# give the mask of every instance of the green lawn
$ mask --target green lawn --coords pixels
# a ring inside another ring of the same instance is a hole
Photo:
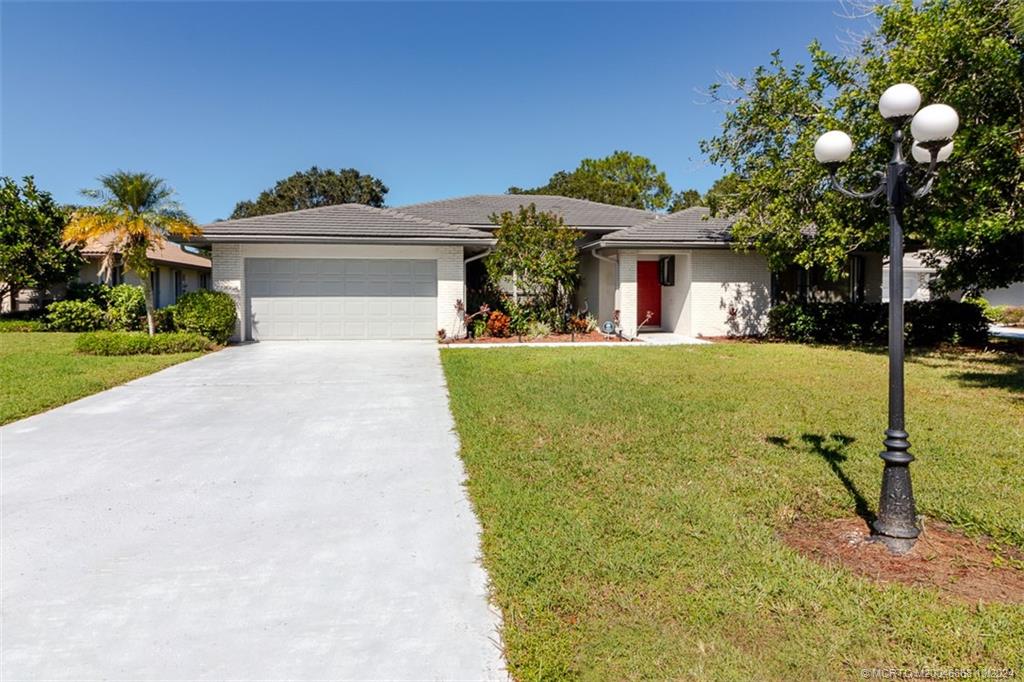
[[[650,349],[547,349],[445,350],[443,356],[472,499],[482,521],[484,559],[503,618],[509,668],[517,679],[813,679],[860,678],[861,668],[904,667],[1024,667],[1024,606],[962,604],[925,589],[877,585],[842,569],[829,569],[797,554],[779,541],[776,530],[796,518],[852,516],[860,494],[872,509],[878,504],[887,365],[883,354],[789,345],[718,344]],[[1024,361],[990,354],[969,360],[938,356],[913,358],[907,376],[908,428],[917,458],[912,473],[920,512],[974,534],[985,533],[1009,545],[1024,547]],[[829,465],[834,458],[853,493]]]
[[[107,357],[76,354],[73,349],[74,333],[11,332],[0,334],[0,424],[7,423],[86,396],[200,355],[199,353]]]

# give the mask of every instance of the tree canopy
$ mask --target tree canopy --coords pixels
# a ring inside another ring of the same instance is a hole
[[[159,247],[169,235],[186,238],[198,235],[201,231],[173,197],[176,192],[163,180],[147,173],[119,171],[99,178],[100,188],[82,190],[82,194],[88,198],[99,201],[98,205],[77,207],[64,231],[64,238],[70,242],[84,242],[90,239],[102,239],[107,250],[100,271],[109,269],[119,255],[126,268],[138,276],[144,292],[148,326],[150,335],[155,334],[153,292],[149,276],[153,266],[146,254],[151,247]]]
[[[518,212],[506,212],[491,217],[492,222],[498,226],[495,232],[497,242],[493,251],[484,261],[488,275],[493,282],[508,282],[515,293],[511,301],[505,300],[506,307],[522,308],[531,319],[543,320],[559,330],[564,325],[574,292],[580,278],[579,254],[576,243],[583,235],[580,231],[567,227],[561,217],[551,213],[539,212],[534,204],[518,208]]]
[[[1004,286],[1024,277],[1024,133],[1024,51],[1021,0],[927,0],[916,5],[910,0],[873,7],[878,27],[863,39],[856,54],[832,55],[815,42],[809,46],[809,64],[786,65],[778,52],[750,75],[713,84],[709,94],[727,107],[721,133],[702,142],[702,149],[712,162],[732,169],[737,177],[734,189],[717,197],[713,211],[737,216],[734,235],[742,246],[753,246],[766,255],[775,269],[793,261],[803,266],[820,265],[837,274],[849,252],[861,248],[884,249],[887,232],[885,211],[876,205],[843,197],[828,188],[826,171],[813,159],[813,144],[820,134],[833,128],[847,131],[857,144],[854,154],[840,172],[846,183],[868,189],[878,182],[872,174],[888,161],[890,128],[877,112],[877,99],[888,86],[904,81],[920,89],[924,103],[946,102],[959,112],[961,122],[952,157],[942,170],[933,193],[906,211],[905,226],[909,242],[932,250],[943,263],[939,286],[972,290]]]
[[[39,287],[70,280],[75,274],[82,261],[74,250],[65,247],[63,240],[63,231],[69,219],[69,213],[56,203],[50,194],[37,188],[33,176],[26,176],[21,186],[10,177],[0,178],[0,296],[22,289]]]
[[[323,170],[314,166],[307,170],[299,172],[277,182],[273,188],[261,192],[255,201],[244,200],[237,203],[231,215],[232,219],[243,218],[346,203],[359,203],[383,208],[385,195],[390,191],[381,180],[353,169]]]
[[[649,158],[624,151],[616,151],[609,156],[598,159],[584,158],[574,171],[559,171],[552,175],[547,184],[531,189],[511,187],[506,191],[510,194],[539,194],[571,197],[638,209],[659,210],[667,208],[673,199],[672,189],[665,176]]]

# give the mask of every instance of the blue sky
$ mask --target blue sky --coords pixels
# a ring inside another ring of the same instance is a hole
[[[95,185],[95,176],[117,169],[146,170],[169,180],[188,211],[201,223],[228,216],[237,201],[255,196],[281,178],[312,165],[355,168],[378,176],[389,186],[388,205],[542,184],[556,170],[573,168],[581,158],[625,149],[651,157],[675,187],[705,189],[722,173],[701,158],[697,141],[716,132],[723,114],[698,93],[722,71],[746,74],[778,48],[788,60],[805,59],[805,46],[816,37],[835,50],[850,21],[842,17],[839,2],[595,3],[170,3],[6,3],[2,3],[2,54],[0,168],[5,176],[32,175],[61,202],[81,201],[77,190]]]

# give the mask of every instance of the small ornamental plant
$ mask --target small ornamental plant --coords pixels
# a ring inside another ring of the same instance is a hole
[[[510,328],[510,317],[500,311],[493,311],[488,318],[486,328],[489,335],[498,338],[505,338],[509,337],[511,333]]]

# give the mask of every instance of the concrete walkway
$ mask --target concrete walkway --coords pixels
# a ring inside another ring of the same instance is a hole
[[[478,525],[460,484],[463,479],[436,342],[279,342],[230,348],[0,429],[2,513],[2,679],[213,680],[504,679],[496,614],[487,604],[486,576],[478,561]]]

